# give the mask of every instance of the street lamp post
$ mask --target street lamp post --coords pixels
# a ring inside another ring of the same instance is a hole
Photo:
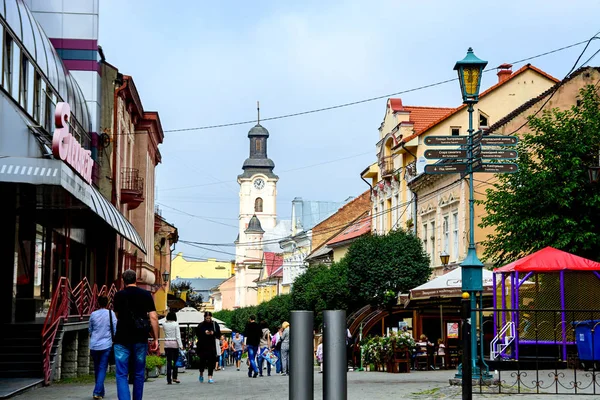
[[[474,166],[478,160],[474,159],[474,147],[480,143],[474,143],[473,114],[473,105],[479,101],[479,92],[482,74],[487,62],[475,57],[472,48],[469,48],[466,57],[462,60],[455,63],[454,70],[458,71],[458,76],[462,93],[463,101],[467,106],[469,120],[467,153],[468,159],[469,195],[469,243],[467,255],[461,264],[462,270],[462,290],[469,294],[471,313],[471,341],[470,346],[472,379],[490,378],[487,366],[483,361],[483,352],[481,356],[483,368],[480,369],[477,360],[478,355],[477,348],[477,331],[476,316],[477,296],[481,297],[483,290],[482,272],[483,264],[477,257],[474,235],[474,188],[473,181]],[[463,378],[462,373],[463,369],[459,367],[457,378],[470,379],[467,375]]]
[[[449,255],[446,251],[443,251],[440,255],[440,260],[444,269],[446,269],[448,265],[450,256]]]

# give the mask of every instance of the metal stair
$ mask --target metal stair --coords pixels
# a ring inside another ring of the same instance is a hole
[[[502,328],[499,332],[490,343],[490,356],[491,360],[495,360],[499,357],[503,357],[506,356],[506,352],[509,347],[514,340],[515,336],[515,325],[513,321],[508,321]]]

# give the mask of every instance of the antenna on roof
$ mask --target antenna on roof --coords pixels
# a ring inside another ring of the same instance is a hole
[[[258,100],[257,103],[257,124],[260,124],[260,105]]]

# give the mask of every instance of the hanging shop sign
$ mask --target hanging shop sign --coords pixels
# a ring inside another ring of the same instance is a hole
[[[89,184],[91,184],[91,180],[93,165],[93,160],[91,156],[91,151],[84,149],[70,132],[68,123],[71,113],[71,109],[69,104],[64,102],[58,102],[55,111],[55,128],[52,143],[52,149],[53,155],[66,163]]]

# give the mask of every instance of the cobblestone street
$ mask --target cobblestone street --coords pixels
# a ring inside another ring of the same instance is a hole
[[[149,380],[145,386],[145,399],[185,398],[262,399],[266,396],[286,400],[289,395],[289,377],[275,376],[251,379],[246,376],[245,371],[237,371],[233,368],[229,368],[224,371],[216,371],[215,376],[216,384],[199,383],[197,369],[180,374],[181,384],[167,385],[164,377]],[[461,399],[460,387],[449,387],[448,380],[456,371],[421,371],[408,374],[390,374],[378,372],[348,372],[348,400],[402,399]],[[19,400],[72,399],[90,399],[92,395],[92,385],[68,384],[61,384],[33,390],[16,397]],[[474,395],[474,399],[493,398],[540,399],[554,399],[559,397],[552,395],[489,395]],[[322,383],[323,375],[315,372],[315,399],[322,399]],[[113,381],[106,384],[106,399],[117,399],[115,383]]]

